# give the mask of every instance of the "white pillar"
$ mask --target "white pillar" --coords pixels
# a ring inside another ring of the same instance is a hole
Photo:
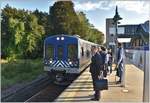
[[[145,50],[144,53],[144,80],[143,93],[143,102],[150,102],[149,97],[149,82],[150,84],[149,79],[150,79],[149,76],[149,71],[150,73],[149,68],[149,52],[150,54],[149,50]]]

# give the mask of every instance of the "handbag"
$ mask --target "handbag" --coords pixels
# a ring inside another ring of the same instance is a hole
[[[98,90],[108,90],[108,80],[106,79],[98,79],[100,80],[96,80],[95,83],[95,89]]]

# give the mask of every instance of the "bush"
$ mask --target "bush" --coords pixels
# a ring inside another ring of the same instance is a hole
[[[38,60],[17,60],[14,62],[15,61],[11,62],[5,63],[1,65],[2,69],[1,68],[2,72],[1,70],[2,74],[1,72],[2,79],[1,81],[2,85],[2,88],[6,88],[7,87],[15,84],[21,82],[27,82],[32,80],[36,78],[39,74],[43,73],[43,69],[42,60],[40,59],[36,59]]]

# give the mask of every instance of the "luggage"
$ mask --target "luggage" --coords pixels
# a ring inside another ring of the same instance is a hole
[[[108,90],[108,80],[106,79],[98,79],[100,80],[96,80],[95,83],[95,89],[98,90]]]

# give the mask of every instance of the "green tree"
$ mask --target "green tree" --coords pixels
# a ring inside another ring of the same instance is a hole
[[[89,23],[89,21],[86,17],[86,15],[82,12],[77,12],[80,22],[80,30],[79,34],[81,37],[82,38],[89,41],[96,43],[101,44],[103,43],[104,35],[104,34],[95,28],[94,27],[93,25]]]
[[[45,31],[44,27],[38,23],[38,19],[32,12],[23,10],[12,8],[7,5],[6,6],[2,11],[2,48],[2,56],[4,53],[6,58],[7,57],[14,59],[15,58],[24,58],[28,57],[29,58],[38,57],[39,55],[40,54],[42,55],[42,49],[43,51],[41,44],[43,36],[44,38]],[[41,53],[39,53],[40,51]]]
[[[48,13],[39,11],[37,8],[33,13],[37,18],[38,20],[38,24],[43,26],[45,30],[45,34],[48,35],[51,33],[51,27]]]
[[[38,20],[36,16],[32,14],[30,14],[29,16],[28,14],[26,25],[25,23],[26,27],[25,25],[26,31],[26,38],[25,38],[27,46],[26,50],[26,54],[25,55],[35,56],[36,53],[36,57],[37,56],[37,52],[34,50],[38,48],[38,45],[37,45],[40,40],[41,40],[43,35],[45,34],[44,27],[38,24]],[[34,53],[32,53],[33,51]],[[34,55],[31,55],[32,54]]]
[[[56,34],[76,34],[78,33],[79,21],[78,16],[77,16],[75,11],[74,10],[72,1],[57,1],[50,9],[50,19],[53,26],[53,33]]]
[[[56,1],[53,6],[50,7],[50,11],[49,14],[44,12],[42,12],[37,9],[33,12],[28,10],[20,9],[13,8],[8,5],[4,6],[6,7],[2,9],[2,27],[1,36],[2,40],[1,44],[2,52],[2,57],[21,58],[33,58],[42,57],[43,53],[43,42],[46,37],[57,34],[66,34],[73,35],[75,34],[80,35],[81,38],[93,42],[101,44],[103,41],[103,37],[104,37],[103,33],[96,29],[89,21],[86,16],[83,12],[78,12],[76,13],[74,9],[74,4],[70,1]]]

